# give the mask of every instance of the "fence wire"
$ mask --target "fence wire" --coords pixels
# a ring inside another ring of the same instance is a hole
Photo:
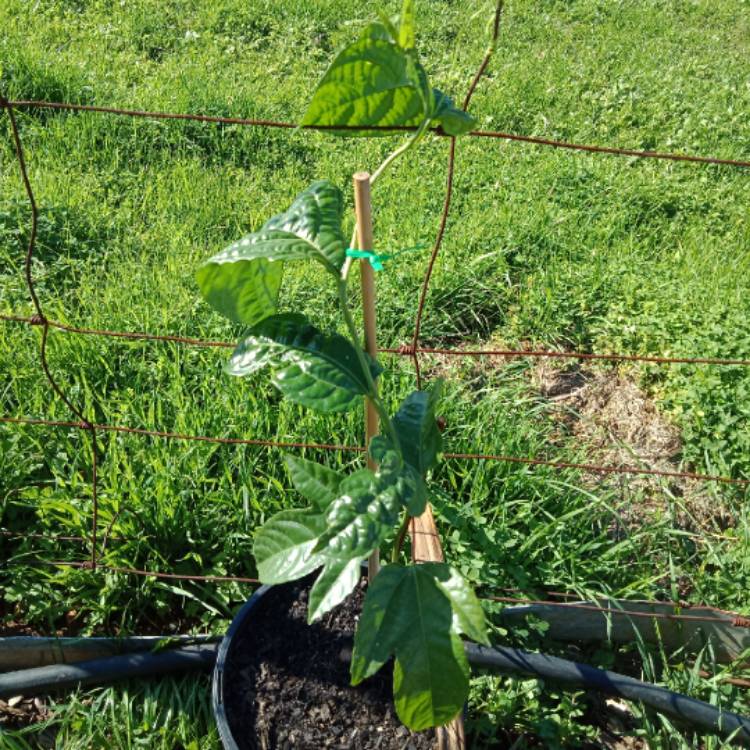
[[[176,120],[270,128],[297,129],[297,123],[271,120],[140,110],[62,102],[27,100],[10,101],[0,96],[0,109],[7,111],[17,164],[30,207],[30,223],[24,267],[26,283],[35,312],[31,317],[10,313],[0,314],[0,319],[10,323],[25,324],[41,328],[39,355],[40,369],[49,389],[75,417],[75,422],[13,415],[0,416],[0,423],[81,430],[90,436],[92,452],[90,480],[92,513],[90,537],[0,531],[2,537],[90,544],[91,550],[87,560],[6,560],[6,567],[39,566],[64,567],[165,579],[215,583],[236,583],[256,585],[260,582],[252,577],[181,574],[108,565],[99,559],[98,492],[99,432],[114,432],[154,438],[285,449],[304,449],[364,453],[366,448],[359,446],[186,434],[119,425],[101,424],[87,418],[82,408],[74,403],[52,374],[47,361],[47,345],[50,329],[77,335],[103,336],[129,340],[169,342],[197,347],[232,348],[233,343],[166,334],[86,328],[48,319],[37,293],[31,270],[36,244],[38,208],[29,177],[15,110],[49,109],[161,120]],[[750,366],[749,359],[710,357],[687,357],[524,349],[489,349],[433,348],[420,346],[420,332],[432,275],[443,240],[451,205],[456,159],[456,139],[437,128],[432,131],[436,136],[449,138],[445,197],[437,234],[422,282],[411,344],[381,349],[385,354],[409,356],[414,364],[417,386],[421,386],[420,357],[434,355],[462,357],[541,358],[642,362],[646,363],[724,366]],[[589,153],[710,165],[750,168],[750,161],[689,154],[658,152],[578,143],[499,131],[475,130],[467,135],[474,138],[497,139]],[[602,474],[634,474],[722,483],[746,487],[750,480],[684,471],[666,471],[629,466],[611,466],[550,460],[538,457],[467,453],[445,453],[445,459],[497,461],[564,470],[573,469]],[[507,604],[562,606],[632,617],[727,623],[725,618],[717,617],[616,610],[574,600],[574,595],[548,591],[549,599],[532,599],[519,596],[499,596],[488,594],[483,598]],[[467,110],[476,88],[486,69],[499,34],[501,2],[494,18],[492,43],[471,82],[462,107]],[[750,628],[750,620],[736,618],[733,625]],[[109,537],[109,528],[104,536],[104,548],[108,541],[126,541],[122,538]],[[348,128],[313,126],[314,130],[343,130]],[[407,131],[413,129],[388,127],[388,131]]]

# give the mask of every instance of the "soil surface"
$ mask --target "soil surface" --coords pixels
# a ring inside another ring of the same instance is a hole
[[[435,742],[433,731],[415,734],[404,728],[396,716],[392,699],[392,668],[388,666],[356,688],[350,685],[349,672],[354,630],[364,597],[363,584],[343,603],[312,625],[307,625],[308,590],[311,580],[276,587],[263,598],[256,608],[252,626],[241,631],[235,636],[224,673],[225,708],[235,739],[242,750],[301,748],[348,748],[388,750],[432,750]]]

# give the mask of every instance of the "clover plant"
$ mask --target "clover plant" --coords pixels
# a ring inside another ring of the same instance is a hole
[[[486,625],[480,604],[463,577],[445,563],[404,564],[400,552],[410,518],[422,514],[428,501],[426,481],[441,452],[441,436],[435,417],[441,385],[408,395],[395,414],[390,415],[375,386],[383,369],[364,351],[349,308],[348,287],[353,260],[342,227],[344,205],[340,189],[325,179],[307,186],[288,209],[205,262],[196,274],[204,298],[222,315],[247,327],[227,366],[227,372],[241,377],[267,368],[274,384],[289,400],[323,412],[345,412],[368,398],[380,414],[382,433],[371,440],[368,450],[378,469],[362,468],[345,475],[317,463],[287,455],[286,462],[293,485],[312,504],[306,509],[284,510],[268,520],[257,533],[253,547],[260,579],[265,583],[280,584],[320,571],[309,594],[309,622],[316,620],[350,595],[360,579],[362,561],[395,534],[391,560],[369,584],[355,637],[351,665],[352,684],[359,684],[395,656],[393,683],[396,710],[402,722],[415,731],[447,723],[462,709],[468,693],[469,670],[459,633],[486,644]],[[318,85],[301,125],[329,127],[337,135],[355,136],[393,134],[382,126],[410,126],[408,138],[372,174],[374,183],[393,160],[417,143],[433,125],[454,136],[471,130],[474,118],[455,107],[449,96],[431,88],[415,49],[413,0],[405,0],[400,17],[369,24],[357,39],[338,54]],[[299,313],[278,311],[277,303],[285,262],[312,261],[323,265],[337,289],[348,337],[320,330]]]

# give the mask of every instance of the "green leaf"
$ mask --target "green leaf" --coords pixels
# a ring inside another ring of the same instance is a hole
[[[349,560],[332,560],[327,562],[321,573],[315,582],[310,592],[308,607],[308,622],[311,623],[336,606],[346,598],[356,586],[361,576],[361,557]]]
[[[270,219],[261,229],[242,238],[211,258],[197,270],[196,277],[203,296],[217,311],[236,322],[252,325],[275,312],[282,275],[283,261],[314,259],[322,263],[326,269],[337,276],[344,261],[347,244],[341,230],[343,203],[341,192],[332,182],[321,180],[313,183],[298,196],[287,211]]]
[[[368,469],[362,469],[346,477],[340,485],[340,495],[330,506],[326,515],[327,528],[320,536],[314,550],[334,558],[364,557],[370,554],[392,531],[398,519],[400,504],[392,478],[373,473]]]
[[[393,688],[395,708],[400,720],[408,727],[415,731],[446,724],[461,712],[468,696],[469,680],[469,669],[461,639],[452,632],[446,638],[443,632],[430,632],[428,624],[425,633],[428,637],[423,640],[423,633],[415,631],[394,662]],[[424,614],[425,619],[433,617],[435,610],[428,608]]]
[[[452,99],[438,89],[433,89],[434,108],[432,116],[432,120],[437,120],[440,124],[445,132],[453,136],[459,136],[469,132],[475,128],[477,124],[475,118],[463,110],[456,107]]]
[[[414,0],[403,0],[402,8],[400,16],[398,43],[405,51],[415,47],[415,23]]]
[[[295,402],[325,412],[347,410],[368,392],[368,384],[353,345],[344,337],[336,334],[326,335],[310,324],[301,314],[283,314],[267,318],[249,330],[232,355],[226,369],[230,374],[244,376],[270,365],[273,371],[273,383],[286,397]],[[368,357],[372,378],[377,377],[382,372],[376,362]]]
[[[440,565],[431,569],[436,581],[450,601],[453,612],[453,628],[455,633],[463,633],[470,639],[490,647],[490,645],[484,613],[480,603],[472,589],[458,571],[451,567]]]
[[[417,126],[429,116],[431,110],[425,106],[424,86],[426,76],[416,57],[395,43],[388,28],[380,23],[372,23],[364,29],[359,39],[340,52],[324,75],[315,92],[302,121],[302,126],[342,126],[363,128],[359,130],[332,131],[340,135],[359,136],[387,135],[389,131],[367,130],[367,126]]]
[[[295,488],[321,511],[325,511],[338,495],[339,486],[343,478],[340,474],[320,464],[287,454],[285,459],[290,476]]]
[[[411,466],[403,461],[393,448],[391,442],[383,436],[375,436],[371,441],[369,451],[373,459],[380,464],[378,473],[394,486],[396,496],[411,516],[420,516],[424,511],[427,499],[427,487],[421,475]]]
[[[325,529],[325,520],[322,514],[312,509],[298,510],[294,509],[280,512],[267,521],[256,534],[253,547],[253,552],[257,565],[260,580],[264,583],[276,584],[301,578],[322,565],[325,561],[321,556],[312,553],[319,536]]]
[[[441,394],[441,381],[438,381],[430,391],[415,391],[406,397],[393,419],[393,426],[398,436],[404,460],[422,477],[434,466],[442,446],[442,437],[436,422],[435,410]]]
[[[251,325],[276,312],[278,295],[282,279],[283,265],[279,263],[272,263],[265,259],[228,261],[219,254],[200,267],[196,273],[196,280],[205,299],[214,309],[225,317],[235,322]]]
[[[369,586],[356,634],[351,666],[352,684],[356,685],[379,670],[393,654],[396,658],[394,673],[394,695],[397,713],[402,722],[412,730],[417,731],[448,722],[460,712],[468,694],[469,669],[461,642],[454,630],[451,601],[436,580],[436,574],[447,576],[440,568],[448,568],[440,563],[405,567],[393,565],[385,566]]]

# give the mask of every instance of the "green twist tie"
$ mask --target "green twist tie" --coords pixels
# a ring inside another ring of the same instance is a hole
[[[401,249],[393,253],[388,253],[380,254],[373,251],[350,248],[346,248],[346,256],[352,258],[367,259],[375,272],[383,270],[385,261],[391,260],[404,253],[424,249],[427,247],[426,243],[419,243],[419,244],[406,248]]]

